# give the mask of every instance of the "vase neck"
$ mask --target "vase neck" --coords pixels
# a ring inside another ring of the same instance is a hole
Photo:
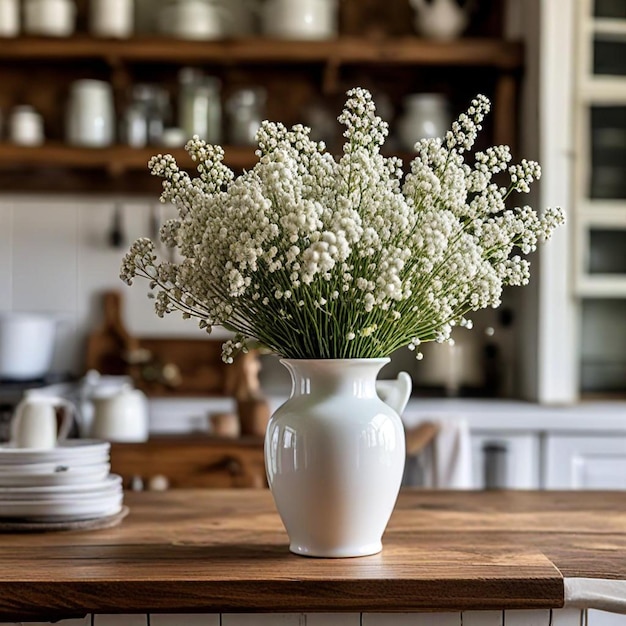
[[[377,397],[376,386],[376,379],[381,368],[389,362],[388,358],[374,359],[284,359],[280,362],[289,370],[292,380],[292,397],[312,395],[321,395],[340,394],[363,398]]]

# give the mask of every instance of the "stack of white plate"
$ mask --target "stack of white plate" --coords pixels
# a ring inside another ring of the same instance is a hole
[[[54,522],[88,520],[115,515],[122,509],[123,493],[121,477],[110,474],[109,443],[95,440],[68,440],[53,449],[41,450],[11,447],[7,444],[0,445],[0,519],[23,520],[29,522]]]

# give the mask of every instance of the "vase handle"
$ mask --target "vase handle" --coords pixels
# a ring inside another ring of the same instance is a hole
[[[376,382],[376,389],[380,398],[388,405],[400,416],[401,416],[409,400],[412,389],[412,380],[410,376],[407,372],[400,372],[395,380],[382,380]]]

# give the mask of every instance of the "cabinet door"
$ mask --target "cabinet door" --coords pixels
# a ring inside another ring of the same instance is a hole
[[[613,489],[626,490],[626,436],[588,436],[583,435],[554,435],[546,437],[546,469],[545,486],[549,489]]]
[[[540,466],[539,457],[539,437],[537,433],[521,433],[476,431],[471,434],[472,444],[472,457],[473,485],[475,489],[496,488],[519,489],[539,489]]]

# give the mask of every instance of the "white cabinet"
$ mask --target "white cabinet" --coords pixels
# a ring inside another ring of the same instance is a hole
[[[624,174],[626,160],[626,17],[623,0],[528,0],[536,17],[535,36],[529,35],[528,48],[536,65],[527,71],[530,83],[526,119],[534,120],[534,107],[538,105],[538,124],[527,122],[537,142],[537,155],[545,174],[541,182],[539,206],[560,205],[566,208],[567,222],[551,243],[540,250],[541,260],[538,269],[537,335],[535,342],[528,342],[525,371],[532,372],[536,361],[536,392],[533,397],[544,403],[561,404],[594,397],[626,397],[626,254],[626,178]]]
[[[493,488],[536,489],[540,487],[540,438],[539,433],[533,432],[525,433],[501,431],[484,431],[476,430],[471,433],[472,455],[472,486],[476,489]]]
[[[626,435],[608,436],[588,436],[582,433],[574,435],[546,435],[544,443],[545,475],[545,487],[549,489],[615,489],[626,490]]]

